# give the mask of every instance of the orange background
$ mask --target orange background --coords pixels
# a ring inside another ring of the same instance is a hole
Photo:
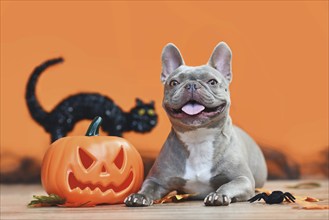
[[[250,133],[258,142],[287,152],[298,162],[306,163],[316,159],[320,155],[320,151],[328,148],[328,1],[288,1],[248,2],[244,1],[222,2],[141,2],[73,1],[69,2],[59,1],[1,1],[1,153],[12,151],[21,156],[26,155],[41,159],[50,142],[50,136],[30,117],[24,98],[26,84],[32,70],[46,59],[63,56],[66,61],[43,74],[37,85],[37,94],[42,106],[49,111],[58,103],[69,95],[83,91],[88,92],[99,92],[109,96],[126,111],[135,105],[135,96],[145,101],[155,100],[159,119],[158,125],[152,132],[145,135],[127,132],[125,136],[145,155],[156,155],[161,147],[170,129],[170,124],[161,106],[163,89],[160,80],[161,65],[160,58],[162,47],[169,42],[174,42],[180,49],[187,65],[200,65],[206,63],[215,45],[220,41],[227,41],[233,52],[233,82],[231,86],[232,102],[231,114],[234,122]],[[80,135],[85,133],[88,121],[80,122],[70,135]]]

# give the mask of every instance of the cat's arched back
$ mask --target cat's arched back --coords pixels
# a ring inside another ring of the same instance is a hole
[[[29,79],[27,84],[25,97],[29,111],[33,119],[45,129],[51,136],[51,142],[67,135],[68,132],[72,131],[76,123],[81,120],[87,119],[91,120],[97,116],[103,117],[102,130],[113,136],[122,136],[123,132],[132,131],[143,133],[151,131],[156,126],[158,117],[155,111],[154,102],[146,103],[137,98],[136,101],[136,105],[129,112],[125,112],[111,99],[108,96],[97,93],[80,93],[68,96],[60,102],[49,112],[45,111],[40,104],[36,95],[36,86],[39,76],[50,66],[63,62],[63,58],[57,58],[46,61],[34,69]]]

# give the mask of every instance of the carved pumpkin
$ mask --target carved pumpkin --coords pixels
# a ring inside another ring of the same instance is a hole
[[[138,152],[129,142],[122,138],[112,136],[98,136],[98,131],[102,118],[96,117],[90,126],[85,136],[65,137],[58,140],[51,144],[43,159],[41,175],[42,179],[42,185],[48,194],[56,194],[63,198],[68,202],[76,203],[83,203],[88,202],[89,205],[106,203],[110,204],[121,203],[128,195],[137,191],[140,187],[143,180],[143,165],[142,160]]]

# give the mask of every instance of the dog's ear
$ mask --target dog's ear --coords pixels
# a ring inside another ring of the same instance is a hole
[[[184,65],[184,61],[179,50],[178,49],[174,44],[170,43],[164,47],[164,48],[162,52],[162,67],[161,82],[164,84],[169,75],[176,69],[180,66],[183,65]]]
[[[232,54],[231,50],[228,45],[224,42],[220,42],[215,48],[207,64],[216,69],[230,82],[232,81],[232,71],[231,64]]]

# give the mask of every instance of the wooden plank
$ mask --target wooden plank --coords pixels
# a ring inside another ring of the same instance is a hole
[[[129,208],[122,205],[108,205],[86,208],[60,208],[56,207],[38,208],[27,208],[27,203],[32,199],[32,195],[40,195],[45,194],[40,185],[1,185],[1,219],[68,219],[168,219],[266,219],[329,219],[329,210],[307,210],[293,209],[293,205],[285,204],[267,205],[262,202],[252,204],[245,202],[231,204],[227,207],[205,207],[202,201],[189,201],[177,203],[171,203],[140,208]],[[321,188],[307,189],[290,189],[285,186],[308,181],[271,181],[266,183],[265,188],[272,190],[288,191],[296,195],[317,197],[322,200],[319,204],[328,204],[329,198],[328,180],[315,181],[321,184]]]

